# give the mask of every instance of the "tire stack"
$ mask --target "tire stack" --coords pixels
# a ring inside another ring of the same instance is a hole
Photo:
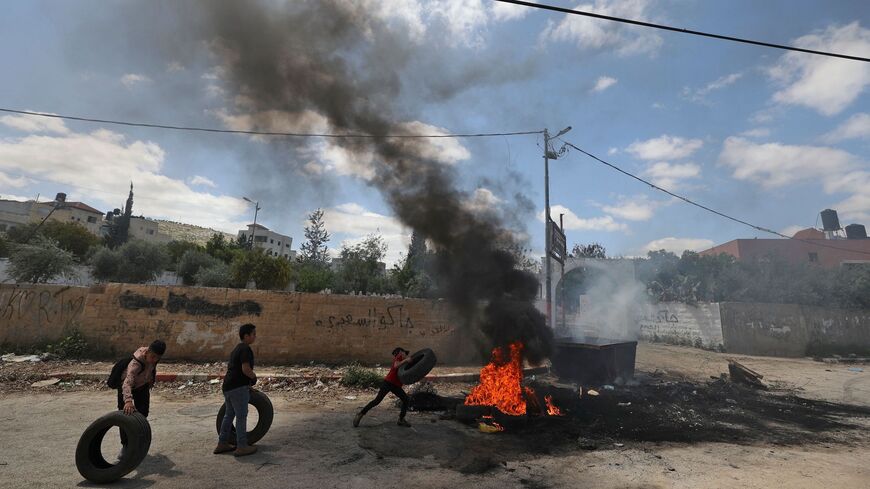
[[[274,414],[273,406],[267,395],[259,391],[251,389],[249,404],[257,410],[258,414],[258,421],[255,427],[247,433],[247,438],[248,444],[253,444],[262,439],[270,428],[273,420]],[[223,404],[219,410],[216,420],[216,429],[218,434],[220,434],[221,425],[226,412],[226,404]],[[234,445],[236,444],[236,431],[234,425],[232,429],[232,434],[229,442]]]
[[[78,471],[86,479],[92,482],[100,484],[117,481],[138,467],[144,459],[150,448],[152,436],[150,425],[145,417],[138,413],[127,415],[120,411],[114,411],[101,417],[95,421],[84,431],[77,445],[75,458]],[[121,455],[120,459],[114,464],[107,462],[102,453],[101,445],[106,434],[113,427],[117,427],[126,435],[128,442]]]

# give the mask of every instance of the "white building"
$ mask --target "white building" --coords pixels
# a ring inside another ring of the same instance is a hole
[[[292,243],[292,238],[272,231],[265,227],[259,224],[249,224],[246,230],[238,230],[238,237],[248,243],[253,234],[253,246],[264,250],[268,256],[279,256],[291,260],[296,258],[297,253],[291,249]]]
[[[30,223],[38,223],[50,214],[49,221],[71,222],[82,226],[95,235],[100,236],[100,228],[103,223],[103,212],[81,202],[65,201],[65,194],[57,194],[62,201],[49,201],[45,202],[27,201],[0,200],[0,232],[4,232],[12,228]]]

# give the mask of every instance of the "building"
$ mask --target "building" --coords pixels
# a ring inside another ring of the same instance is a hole
[[[791,239],[736,239],[701,252],[700,255],[709,255],[728,254],[742,261],[749,261],[773,255],[780,257],[793,264],[807,263],[830,269],[846,265],[863,264],[870,264],[870,241],[867,237],[864,226],[856,224],[845,226],[845,234],[840,227],[836,212],[828,209],[822,212],[824,230],[808,228],[795,233]]]
[[[128,233],[128,239],[132,240],[135,239],[155,243],[168,243],[172,238],[159,232],[159,225],[158,221],[140,216],[130,218]]]
[[[4,200],[0,200],[0,232],[4,232],[12,228],[34,222],[39,223],[48,216],[48,221],[71,222],[83,226],[96,236],[100,236],[103,222],[103,213],[85,203],[66,201],[66,194],[58,193],[55,200],[46,202]]]
[[[237,235],[243,242],[250,242],[253,235],[253,246],[265,250],[266,254],[270,256],[279,256],[291,260],[295,259],[297,253],[291,249],[292,243],[292,238],[275,232],[270,230],[266,227],[259,224],[249,224],[246,230],[240,230]]]

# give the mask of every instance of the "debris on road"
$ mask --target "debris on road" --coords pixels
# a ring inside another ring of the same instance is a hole
[[[767,385],[762,382],[763,376],[734,360],[730,358],[729,363],[729,373],[730,377],[733,382],[741,383],[749,386],[755,388],[766,390],[768,389]]]
[[[599,392],[593,389],[588,389],[587,392],[588,395],[593,396],[598,396],[599,394]]]
[[[35,382],[30,386],[35,387],[45,387],[55,385],[59,383],[60,383],[60,379],[56,378],[51,378],[44,380]]]
[[[13,353],[11,353],[0,356],[0,360],[7,362],[12,362],[16,363],[25,362],[38,362],[42,361],[42,357],[39,355],[17,355]]]

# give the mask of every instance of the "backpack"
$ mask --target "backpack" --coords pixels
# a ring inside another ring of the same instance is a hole
[[[129,356],[119,360],[115,363],[107,380],[106,383],[111,389],[117,389],[121,387],[126,374],[127,369],[131,361],[136,360],[144,370],[145,363],[133,356]]]

